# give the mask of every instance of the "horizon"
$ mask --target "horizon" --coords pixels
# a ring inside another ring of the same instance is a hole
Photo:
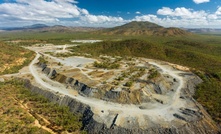
[[[43,24],[51,26],[58,25],[76,27],[113,27],[118,26],[134,21],[148,21],[166,27],[193,28],[206,28],[221,29],[221,1],[217,0],[185,0],[187,1],[179,0],[171,0],[168,2],[157,1],[149,0],[151,1],[140,0],[139,2],[132,0],[129,2],[113,0],[111,2],[107,1],[103,1],[93,0],[89,1],[79,0],[40,0],[36,1],[32,0],[0,0],[0,27],[17,27],[30,26],[34,24]]]
[[[33,26],[38,25],[43,25],[47,27],[60,26],[62,26],[72,28],[81,28],[79,27],[85,28],[83,27],[88,28],[105,28],[103,29],[108,28],[113,28],[118,26],[109,27],[104,27],[88,26],[67,26],[59,24],[51,25],[49,25],[41,23],[36,23],[36,24],[21,26],[9,27],[11,26],[7,27],[0,27],[0,30],[3,31],[12,28],[12,29],[15,28],[24,28]],[[193,28],[179,27],[175,27],[173,28],[187,29],[208,29],[221,30],[221,28],[207,28],[209,27],[202,28],[198,27],[198,28],[191,27]],[[147,21],[133,21],[120,25],[119,26],[122,26],[129,23],[134,22],[149,22]],[[163,27],[166,28],[171,28],[173,27]]]

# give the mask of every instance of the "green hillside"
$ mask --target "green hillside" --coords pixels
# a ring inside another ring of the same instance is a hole
[[[154,23],[153,23],[146,21],[136,22],[138,21],[134,21],[129,23],[119,26],[112,28],[101,30],[101,31],[97,33],[99,33],[107,35],[141,35],[145,35],[166,36],[178,36],[191,34],[187,32],[178,28],[165,28]]]
[[[97,56],[100,54],[114,55],[127,56],[131,56],[144,57],[156,59],[163,60],[183,65],[198,69],[207,72],[215,72],[219,73],[221,70],[220,65],[221,67],[221,58],[218,54],[219,51],[221,51],[221,47],[218,48],[216,47],[203,44],[198,44],[195,42],[188,41],[184,40],[178,40],[168,41],[161,44],[155,44],[151,42],[145,41],[144,40],[132,39],[133,40],[113,41],[107,41],[98,43],[91,45],[85,45],[74,48],[74,51],[77,51],[89,53],[93,55]],[[217,53],[214,52],[217,51]],[[210,51],[213,50],[215,51]]]
[[[35,54],[34,52],[28,50],[21,47],[16,46],[12,45],[8,45],[2,42],[0,42],[0,61],[0,74],[16,73],[20,69],[25,66],[29,64],[32,59],[34,58]]]

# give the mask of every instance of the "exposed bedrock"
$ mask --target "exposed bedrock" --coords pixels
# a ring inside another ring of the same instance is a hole
[[[123,89],[119,91],[117,90],[112,89],[108,90],[101,90],[96,88],[92,88],[85,84],[73,78],[69,77],[66,76],[62,74],[58,74],[55,69],[48,68],[46,64],[42,63],[38,63],[39,67],[41,67],[44,74],[45,73],[50,78],[51,78],[59,82],[64,84],[68,87],[72,88],[73,90],[77,90],[80,95],[88,97],[93,97],[107,101],[115,102],[125,104],[138,104],[147,103],[151,101],[149,97],[148,97],[142,92],[138,90],[132,92],[128,89]],[[158,94],[166,94],[169,90],[174,91],[174,89],[178,83],[178,81],[170,76],[168,75],[163,76],[168,78],[167,81],[160,79],[160,78],[154,81],[154,82],[149,80],[147,81],[143,80],[139,80],[139,82],[144,82],[149,84],[153,86],[154,91]],[[180,98],[192,100],[192,96],[194,95],[195,91],[197,85],[203,81],[197,76],[192,73],[181,73],[180,76],[183,76],[187,81],[184,88],[181,92],[181,94]],[[165,102],[160,99],[155,99],[156,101],[162,104]]]
[[[203,82],[202,79],[201,79],[197,76],[196,75],[191,73],[192,74],[188,73],[183,73],[179,75],[183,76],[188,77],[187,81],[185,85],[184,90],[182,90],[181,97],[181,98],[185,99],[187,98],[192,99],[192,96],[195,94],[196,88],[197,85]]]
[[[176,125],[176,122],[167,122],[171,125],[166,126],[162,126],[155,124],[147,128],[141,129],[138,125],[139,123],[134,120],[131,127],[122,127],[115,124],[116,120],[119,118],[116,114],[108,116],[109,124],[108,124],[101,119],[98,114],[94,114],[90,107],[90,106],[77,101],[74,99],[66,95],[61,95],[61,94],[46,90],[43,90],[37,87],[32,86],[29,81],[25,81],[26,85],[32,92],[40,94],[44,96],[50,100],[50,101],[58,103],[59,105],[63,105],[68,106],[73,113],[79,113],[83,115],[83,129],[90,133],[102,133],[107,134],[112,133],[116,134],[125,133],[138,134],[136,133],[161,134],[165,133],[172,134],[214,134],[218,133],[218,128],[215,123],[211,120],[210,116],[205,112],[201,105],[200,105],[191,97],[195,92],[195,86],[203,81],[192,73],[185,74],[183,73],[179,75],[182,75],[187,81],[181,92],[181,98],[185,99],[185,101],[195,102],[199,110],[196,111],[189,109],[184,108],[179,110],[179,112],[175,113],[171,113],[173,116],[182,122],[186,122],[182,125]],[[61,83],[66,84],[67,88],[71,88],[77,91],[81,95],[85,97],[96,97],[103,100],[121,103],[137,104],[141,104],[144,102],[150,102],[149,98],[147,97],[140,90],[131,91],[128,89],[114,90],[116,89],[102,90],[92,88],[81,82],[71,77],[68,77],[62,74],[58,74],[54,69],[49,68],[45,65],[39,64],[43,72],[51,78]],[[169,90],[173,91],[173,87],[175,87],[178,82],[172,79],[168,81],[158,81],[152,82],[153,89],[159,91],[158,95],[159,94],[165,94]]]
[[[48,77],[53,79],[59,82],[64,84],[68,87],[70,87],[75,90],[77,90],[80,95],[90,97],[94,97],[108,101],[117,102],[125,104],[131,104],[131,103],[135,104],[139,104],[143,102],[149,102],[149,99],[143,94],[139,91],[135,91],[131,92],[130,91],[126,89],[122,89],[122,91],[108,90],[108,91],[96,89],[97,88],[92,88],[85,84],[73,78],[65,76],[65,75],[57,73],[55,69],[48,68],[46,64],[43,64],[39,63],[38,65],[42,68],[42,72],[48,76]]]
[[[103,123],[100,123],[94,119],[94,114],[91,109],[90,106],[84,104],[66,95],[62,95],[56,92],[51,91],[42,89],[32,85],[29,80],[23,80],[25,84],[24,84],[26,88],[30,89],[31,92],[39,94],[47,98],[51,101],[59,104],[60,105],[68,106],[69,107],[71,112],[77,114],[75,113],[81,114],[83,115],[82,124],[83,122],[83,127],[82,129],[87,131],[90,134],[97,134],[95,133],[104,134],[120,134],[124,133],[133,134],[165,134],[218,134],[219,132],[217,127],[211,119],[203,109],[201,109],[201,115],[197,115],[198,113],[189,109],[181,109],[184,114],[188,114],[201,117],[194,121],[189,121],[189,122],[181,126],[177,127],[174,126],[169,128],[157,125],[155,127],[151,127],[147,129],[135,128],[127,129],[129,128],[123,128],[116,125],[115,124],[116,119],[118,118],[116,114],[112,121],[112,122],[111,126],[107,127],[107,125]]]
[[[116,102],[124,104],[140,104],[144,102],[148,102],[150,101],[149,98],[148,98],[138,90],[132,91],[128,91],[124,89],[121,91],[117,91],[113,90],[107,91],[106,92],[102,99],[105,100],[109,101]]]

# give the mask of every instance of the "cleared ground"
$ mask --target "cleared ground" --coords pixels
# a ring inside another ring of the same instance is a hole
[[[60,83],[49,79],[46,75],[41,72],[40,68],[35,65],[38,61],[38,59],[42,54],[39,53],[41,49],[39,47],[36,51],[37,55],[30,65],[29,69],[37,85],[43,88],[64,94],[68,95],[81,102],[90,106],[95,115],[94,114],[94,119],[99,122],[104,123],[110,127],[114,119],[116,125],[123,127],[130,128],[131,126],[143,128],[148,128],[153,126],[157,124],[167,127],[175,126],[178,127],[178,126],[186,123],[187,122],[179,118],[181,113],[185,108],[189,109],[193,111],[197,111],[198,109],[195,102],[189,101],[181,98],[181,91],[186,85],[187,80],[186,76],[180,74],[187,73],[177,69],[182,69],[183,67],[175,69],[175,65],[170,65],[167,63],[159,61],[140,58],[132,59],[130,62],[131,65],[130,67],[125,59],[119,61],[120,67],[116,69],[111,69],[97,68],[93,67],[91,62],[98,60],[98,62],[104,62],[97,59],[79,58],[78,56],[77,59],[74,63],[67,62],[67,59],[58,58],[47,54],[43,54],[49,62],[50,66],[59,70],[59,73],[70,74],[72,75],[77,72],[80,74],[75,75],[75,79],[81,79],[82,75],[86,77],[80,81],[86,83],[91,81],[95,81],[94,87],[98,88],[101,86],[109,83],[112,84],[119,76],[128,71],[131,66],[135,66],[142,68],[146,68],[138,78],[147,81],[151,73],[151,69],[157,71],[159,75],[160,80],[151,80],[159,83],[162,82],[166,84],[170,83],[168,90],[163,94],[156,93],[153,89],[150,84],[135,82],[128,88],[132,91],[137,90],[142,93],[146,95],[146,97],[152,99],[153,101],[136,104],[123,104],[106,101],[102,100],[92,97],[84,97],[78,94],[71,89],[67,88],[66,85]],[[129,76],[124,78],[125,80],[119,82],[119,84],[115,90],[121,90],[122,87],[125,87],[125,82],[129,81],[130,77],[137,73],[137,70],[129,73]],[[190,118],[198,118],[194,115],[190,115],[194,117],[190,117],[187,115],[181,115]],[[101,75],[107,73],[111,76],[104,77]],[[61,64],[56,66],[56,62]],[[35,50],[34,46],[31,50]],[[42,50],[47,51],[43,47]],[[113,57],[109,57],[110,60]]]

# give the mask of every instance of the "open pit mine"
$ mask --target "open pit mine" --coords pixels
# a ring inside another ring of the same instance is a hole
[[[43,95],[50,100],[59,104],[68,106],[73,113],[79,113],[83,115],[83,129],[90,133],[132,133],[136,134],[141,133],[155,134],[160,133],[185,134],[211,134],[218,133],[218,128],[211,118],[199,103],[194,100],[192,96],[194,95],[196,85],[202,82],[200,78],[191,72],[188,68],[173,64],[161,61],[136,57],[114,57],[103,55],[96,58],[88,58],[80,56],[69,56],[63,57],[58,55],[62,53],[72,53],[65,49],[71,46],[58,46],[51,45],[47,46],[34,46],[27,48],[36,52],[36,57],[29,66],[30,75],[22,74],[20,76],[25,82],[25,86],[33,92]],[[41,62],[43,58],[47,62]]]

